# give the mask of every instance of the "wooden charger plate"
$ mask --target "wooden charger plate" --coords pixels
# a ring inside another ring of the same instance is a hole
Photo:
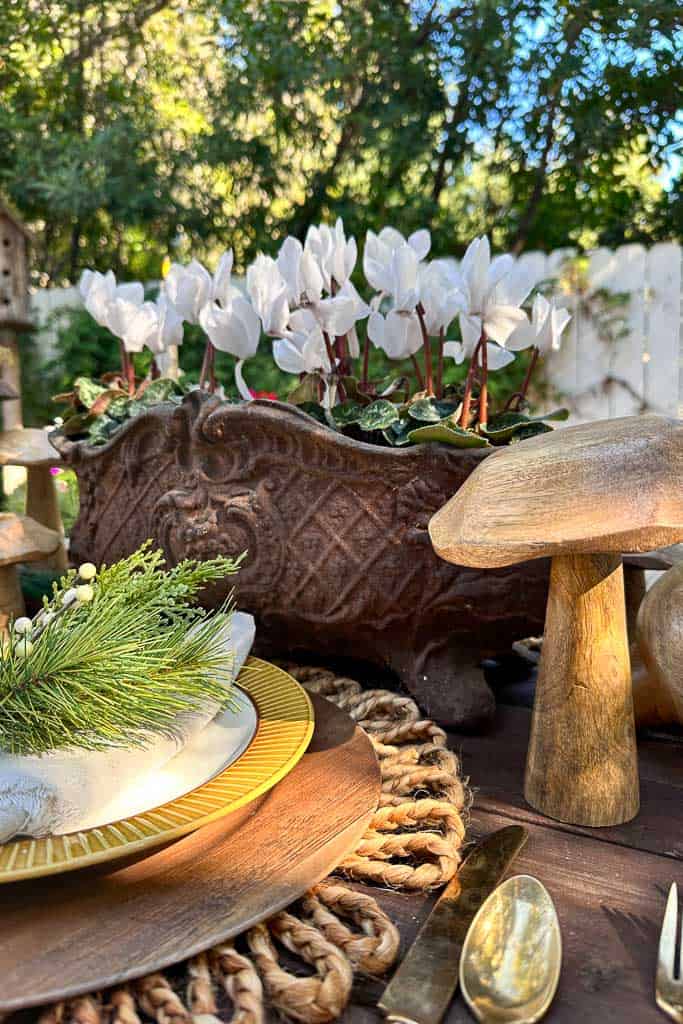
[[[295,768],[274,788],[256,800],[155,851],[124,863],[102,864],[79,871],[0,886],[0,1012],[33,1006],[104,988],[169,966],[239,933],[289,904],[333,869],[357,845],[377,806],[380,790],[379,767],[370,741],[347,715],[322,698],[313,698],[315,729],[310,746]]]

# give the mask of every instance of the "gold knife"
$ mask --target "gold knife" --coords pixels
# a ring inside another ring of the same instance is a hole
[[[463,862],[457,875],[443,891],[378,1003],[389,1020],[402,1024],[439,1024],[457,988],[460,955],[467,931],[478,909],[501,881],[514,858],[527,841],[528,833],[524,827],[514,825],[498,830],[475,846]]]

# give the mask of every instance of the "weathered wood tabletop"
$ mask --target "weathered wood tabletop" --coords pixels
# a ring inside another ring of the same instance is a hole
[[[593,830],[564,825],[542,818],[523,803],[522,784],[530,714],[525,708],[500,707],[493,729],[487,735],[450,737],[450,746],[461,754],[463,769],[476,793],[471,819],[471,837],[481,836],[510,823],[523,823],[530,831],[528,842],[509,873],[532,873],[545,884],[555,901],[563,936],[563,968],[557,996],[545,1020],[553,1023],[647,1024],[666,1020],[654,1002],[654,979],[659,929],[670,882],[683,883],[683,742],[672,738],[640,739],[641,810],[634,822],[620,827]],[[419,897],[372,891],[400,928],[404,947],[411,942],[433,901]],[[375,1007],[385,982],[360,982],[343,1020],[348,1024],[368,1024],[382,1019]],[[446,1024],[473,1021],[459,993],[447,1013]]]
[[[464,774],[468,776],[476,796],[469,829],[473,840],[509,823],[522,823],[529,829],[529,840],[509,873],[532,873],[544,883],[554,899],[561,924],[564,949],[562,974],[557,996],[545,1020],[555,1024],[594,1024],[660,1024],[665,1019],[654,1003],[654,977],[658,936],[668,888],[673,879],[683,885],[683,738],[640,739],[641,811],[636,820],[622,827],[596,830],[562,825],[543,818],[525,805],[521,793],[530,714],[525,708],[500,707],[494,726],[486,735],[466,736],[450,735],[450,746],[461,755]],[[404,952],[431,908],[434,899],[357,886],[375,896],[400,929]],[[383,1018],[375,1007],[387,981],[383,980],[358,980],[352,1002],[342,1018],[343,1024],[375,1024]],[[473,1020],[458,992],[446,1017],[446,1024],[464,1024]],[[24,1011],[11,1017],[11,1024],[35,1024],[36,1011]],[[273,1013],[268,1014],[269,1024],[280,1019]],[[230,1019],[230,1007],[225,1005],[225,1019]]]

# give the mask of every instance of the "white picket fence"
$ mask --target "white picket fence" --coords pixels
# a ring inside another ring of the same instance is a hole
[[[630,415],[642,411],[653,411],[675,416],[683,415],[683,378],[681,308],[682,268],[681,247],[676,243],[660,243],[648,249],[636,244],[623,246],[615,250],[597,249],[587,255],[587,294],[560,296],[573,315],[561,351],[548,359],[548,381],[569,406],[575,421]],[[615,341],[606,340],[598,327],[591,295],[601,289],[627,297],[608,317],[623,327],[623,336]],[[575,254],[572,250],[559,250],[550,254],[530,253],[519,257],[531,270],[537,281],[562,275],[562,269]]]
[[[648,249],[636,244],[623,246],[615,250],[599,249],[587,254],[586,289],[581,295],[564,294],[559,297],[573,314],[561,351],[549,358],[546,370],[551,389],[571,408],[573,421],[578,421],[632,414],[642,411],[655,411],[674,416],[683,416],[683,376],[681,311],[682,247],[674,242],[658,244]],[[558,284],[565,279],[568,262],[576,253],[569,248],[549,253],[529,252],[519,258],[536,282],[558,278]],[[623,304],[611,314],[612,321],[623,321],[623,336],[616,341],[605,340],[596,320],[591,295],[600,290],[628,295]],[[31,299],[36,322],[44,324],[49,314],[63,307],[80,303],[77,288],[36,290]],[[40,338],[46,352],[53,352],[55,330],[42,330]]]

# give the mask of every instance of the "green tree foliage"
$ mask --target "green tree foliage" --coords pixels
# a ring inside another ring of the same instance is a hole
[[[84,266],[113,267],[120,275],[159,278],[163,257],[211,256],[233,245],[239,269],[260,249],[272,250],[287,232],[303,236],[309,223],[342,215],[352,233],[393,222],[405,232],[428,223],[434,235],[434,254],[459,252],[474,232],[488,231],[498,246],[549,248],[670,237],[681,233],[681,183],[675,148],[681,137],[680,11],[670,0],[595,0],[461,0],[307,0],[112,0],[105,4],[84,0],[11,0],[0,21],[0,186],[35,230],[34,272],[41,283],[74,281]]]

